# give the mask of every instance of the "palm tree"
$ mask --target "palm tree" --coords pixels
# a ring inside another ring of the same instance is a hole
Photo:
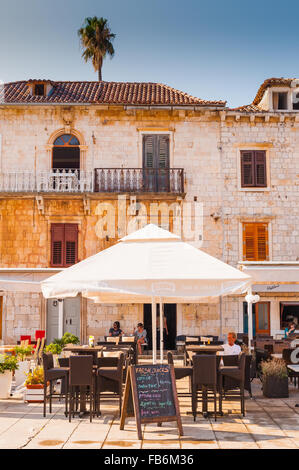
[[[90,59],[92,59],[92,63],[95,71],[98,71],[98,80],[102,81],[102,67],[104,58],[108,53],[112,58],[114,54],[114,48],[111,41],[115,38],[115,34],[111,33],[108,23],[108,19],[95,17],[87,17],[82,27],[78,31],[82,48],[84,49],[82,55],[86,62]]]

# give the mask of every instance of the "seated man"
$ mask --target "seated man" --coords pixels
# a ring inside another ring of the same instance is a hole
[[[138,349],[138,353],[141,354],[142,354],[142,349],[141,345],[143,344],[147,344],[147,333],[145,329],[144,330],[144,326],[142,323],[138,323],[137,328],[134,332],[135,337],[136,337]]]
[[[223,344],[222,346],[224,350],[219,353],[221,355],[239,355],[241,352],[241,348],[239,345],[235,344],[237,337],[236,333],[234,332],[229,332],[227,335],[227,344]]]

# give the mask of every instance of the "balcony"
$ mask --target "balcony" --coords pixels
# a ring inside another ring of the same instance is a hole
[[[131,193],[155,193],[160,192],[164,193],[181,194],[184,192],[184,169],[153,169],[131,168],[97,168],[93,170],[63,169],[57,169],[46,171],[37,171],[36,174],[30,170],[14,171],[7,171],[0,174],[0,193],[34,192],[57,193],[80,193],[91,192],[120,193],[124,192]]]
[[[184,170],[180,168],[154,169],[149,168],[145,169],[139,168],[95,168],[95,192],[117,192],[140,193],[160,193],[158,192],[167,193],[180,194],[184,192]]]

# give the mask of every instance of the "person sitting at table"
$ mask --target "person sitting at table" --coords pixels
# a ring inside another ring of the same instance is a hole
[[[119,321],[115,321],[112,328],[110,328],[109,332],[109,336],[112,337],[118,337],[122,335],[123,333],[123,332],[120,328],[120,323]]]
[[[287,328],[285,328],[285,338],[287,338],[291,336],[295,333],[296,325],[294,322],[290,322]]]
[[[229,332],[227,335],[227,344],[223,344],[222,346],[224,350],[219,353],[221,355],[239,355],[241,352],[241,348],[239,345],[235,344],[237,337],[236,333],[234,332]]]
[[[137,326],[136,330],[134,331],[134,335],[137,341],[138,351],[139,354],[142,354],[142,349],[141,345],[143,344],[147,344],[147,333],[145,329],[144,330],[144,326],[142,323],[138,323]]]

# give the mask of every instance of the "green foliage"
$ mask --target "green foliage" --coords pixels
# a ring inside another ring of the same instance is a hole
[[[44,383],[44,374],[43,367],[37,367],[32,371],[31,371],[27,374],[27,378],[25,382],[25,385],[42,384]]]
[[[24,361],[26,357],[31,355],[34,347],[30,346],[25,347],[17,346],[16,345],[15,350],[16,356],[18,361]]]
[[[16,356],[4,355],[0,355],[0,373],[3,374],[6,370],[13,371],[19,368],[18,364],[17,358]]]
[[[101,17],[102,18],[95,17],[87,17],[82,27],[77,31],[80,38],[80,42],[83,50],[82,56],[86,62],[91,59],[95,71],[98,71],[99,81],[103,80],[101,72],[103,61],[108,53],[112,58],[115,51],[112,42],[116,35],[112,33],[108,24],[108,20]]]
[[[64,345],[69,344],[79,344],[80,341],[78,337],[68,332],[67,332],[63,335],[62,340],[64,341]]]
[[[280,378],[284,378],[288,376],[287,369],[284,360],[280,359],[275,359],[274,357],[274,359],[267,361],[262,361],[261,364],[261,369],[263,376],[275,376]]]
[[[62,350],[63,349],[61,345],[56,343],[50,343],[50,344],[46,346],[45,351],[57,355],[61,354]]]
[[[62,348],[67,344],[78,344],[80,341],[78,337],[68,332],[66,332],[63,336],[63,337],[59,339],[57,338],[54,339],[53,343],[58,345]]]

